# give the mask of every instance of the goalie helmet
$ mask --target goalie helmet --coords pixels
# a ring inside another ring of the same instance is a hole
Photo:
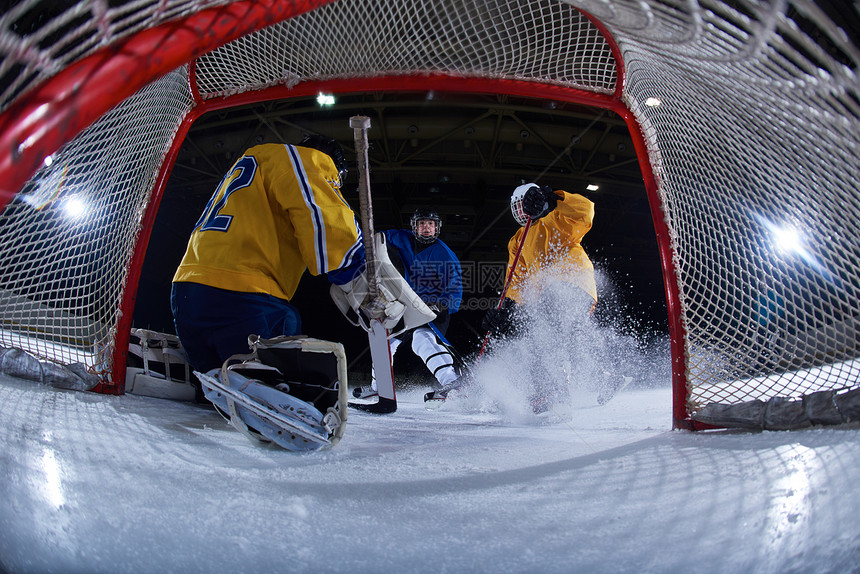
[[[424,244],[431,244],[438,239],[441,229],[442,222],[440,216],[435,210],[418,208],[413,214],[410,221],[412,231],[417,241]],[[423,231],[419,232],[419,222],[429,220],[435,222],[434,232],[430,233]]]
[[[296,145],[316,149],[328,155],[333,161],[338,172],[341,182],[344,182],[348,173],[347,164],[343,150],[336,140],[319,135],[307,135]]]
[[[534,183],[529,183],[518,186],[514,191],[511,197],[510,204],[513,216],[519,225],[524,226],[527,224],[529,218],[523,210],[523,199],[527,192],[532,188],[540,188]]]

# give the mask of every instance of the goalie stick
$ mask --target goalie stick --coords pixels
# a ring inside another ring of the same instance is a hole
[[[366,259],[366,271],[368,290],[363,309],[370,319],[370,328],[367,333],[372,363],[377,382],[378,398],[377,403],[349,403],[349,406],[369,412],[382,414],[396,412],[397,406],[393,378],[388,330],[383,323],[384,306],[380,298],[379,280],[376,264],[372,207],[370,191],[367,131],[370,127],[370,118],[365,116],[352,116],[348,122],[353,129],[359,176],[359,199]]]
[[[425,408],[432,410],[438,409],[446,399],[450,392],[466,386],[472,382],[471,377],[465,376],[461,377],[438,390],[426,393],[424,397],[425,404]],[[505,299],[507,292],[512,280],[528,233],[533,220],[529,217],[527,221],[513,261],[510,272],[504,286],[495,310],[500,309]],[[488,330],[484,338],[482,346],[476,358],[473,367],[477,365],[484,353],[492,332]]]

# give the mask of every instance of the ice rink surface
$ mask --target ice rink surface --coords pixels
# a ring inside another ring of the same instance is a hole
[[[419,388],[400,393],[398,412],[383,416],[351,411],[344,440],[331,449],[301,455],[252,443],[208,407],[153,398],[63,391],[33,382],[1,377],[0,390],[0,563],[7,572],[435,572],[714,572],[799,573],[860,571],[860,435],[855,427],[760,433],[671,431],[670,388],[628,388],[602,408],[588,394],[576,395],[570,413],[536,417],[475,408],[470,396],[453,398],[438,412],[424,410]]]

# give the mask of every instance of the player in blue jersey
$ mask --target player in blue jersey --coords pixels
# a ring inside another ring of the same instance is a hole
[[[384,232],[387,241],[389,257],[415,292],[438,316],[431,323],[418,327],[390,340],[392,362],[397,349],[404,343],[410,343],[413,351],[422,360],[441,386],[451,383],[459,377],[451,351],[445,337],[450,320],[450,315],[458,311],[462,300],[462,272],[459,259],[445,243],[438,239],[442,224],[439,213],[428,209],[417,209],[411,218],[411,230],[388,230]],[[373,379],[372,384],[356,388],[353,393],[356,398],[368,398],[376,395],[376,385]]]
[[[218,367],[230,356],[249,352],[248,334],[268,338],[302,333],[299,311],[290,302],[306,269],[313,275],[327,274],[332,283],[339,285],[352,281],[364,268],[364,251],[361,231],[353,212],[338,191],[348,170],[344,155],[336,141],[317,136],[308,136],[297,145],[265,144],[250,148],[235,162],[216,190],[191,234],[186,252],[173,278],[171,305],[177,334],[194,369],[203,372]]]

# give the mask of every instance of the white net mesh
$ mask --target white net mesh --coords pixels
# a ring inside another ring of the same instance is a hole
[[[53,0],[32,0],[16,3],[0,14],[0,110],[5,110],[12,101],[28,89],[53,76],[70,64],[118,40],[163,23],[207,8],[230,4],[232,0],[137,0],[133,2],[121,3],[93,0],[77,2],[57,2]]]
[[[36,355],[60,361],[86,363],[105,375],[110,372],[113,346],[129,262],[156,175],[182,118],[192,106],[184,68],[154,83],[118,106],[52,157],[50,165],[39,171],[0,216],[0,345],[24,349]]]
[[[612,93],[616,85],[615,60],[596,26],[572,7],[554,0],[476,2],[472,0],[454,0],[442,3],[419,0],[379,3],[375,8],[360,0],[341,0],[230,43],[199,59],[196,72],[199,89],[205,99],[281,84],[294,85],[303,81],[339,78],[445,73],[466,77],[524,79],[550,84],[560,84],[600,93]]]
[[[543,0],[340,0],[223,46],[196,61],[195,78],[204,101],[286,84],[289,88],[313,80],[443,74],[451,77],[515,80],[572,88],[606,97],[616,93],[616,60],[598,27],[574,8],[585,9],[610,32],[623,58],[623,103],[634,115],[645,140],[667,236],[659,238],[671,257],[676,283],[670,284],[670,309],[678,310],[683,349],[676,359],[676,380],[684,381],[688,413],[711,402],[730,403],[858,386],[859,246],[854,230],[860,207],[856,184],[860,170],[860,100],[858,96],[858,49],[827,15],[811,1],[776,2]],[[125,270],[139,218],[170,137],[192,104],[181,70],[127,102],[65,148],[26,188],[0,219],[0,285],[4,299],[0,306],[6,330],[87,349],[109,347]],[[4,106],[30,83],[115,38],[218,2],[137,3],[128,23],[98,2],[82,2],[64,14],[78,14],[67,30],[54,30],[61,46],[26,50],[34,41],[14,32],[9,14],[2,17],[3,77],[12,78],[2,95]],[[73,186],[55,184],[94,177],[100,182],[102,232],[111,234],[110,249],[91,228],[57,223],[61,205]],[[111,271],[96,263],[109,251],[119,254]],[[130,123],[127,138],[108,137]]]
[[[860,315],[857,262],[860,248],[850,229],[860,210],[856,188],[860,107],[857,100],[857,50],[842,42],[841,59],[852,63],[850,68],[822,49],[821,39],[842,37],[826,19],[810,23],[801,14],[821,14],[809,3],[766,6],[749,5],[750,13],[741,13],[715,3],[711,10],[664,9],[664,25],[629,12],[615,15],[621,23],[617,32],[627,68],[626,99],[654,131],[647,135],[674,246],[683,314],[687,332],[689,408],[693,410],[710,402],[730,403],[776,396],[797,397],[815,390],[857,386],[858,322]],[[651,96],[664,102],[655,108],[642,105]],[[679,28],[667,31],[666,24],[675,21]],[[649,41],[626,39],[626,33]]]

